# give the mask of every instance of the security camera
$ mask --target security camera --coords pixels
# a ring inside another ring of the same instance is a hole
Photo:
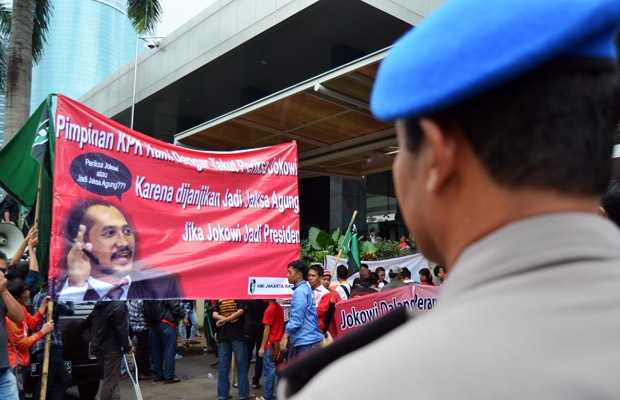
[[[159,47],[159,43],[158,41],[149,39],[150,40],[145,40],[144,46],[149,49],[151,49],[151,50]]]

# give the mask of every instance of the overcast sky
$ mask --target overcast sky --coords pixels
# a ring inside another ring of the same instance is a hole
[[[160,0],[162,7],[162,19],[157,29],[156,36],[166,36],[184,23],[216,1],[217,0]],[[0,3],[3,3],[12,6],[13,0],[0,0]]]
[[[184,23],[216,1],[217,0],[160,0],[163,12],[162,16],[162,20],[157,29],[156,36],[166,36]]]

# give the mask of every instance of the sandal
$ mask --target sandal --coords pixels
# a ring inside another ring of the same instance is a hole
[[[252,387],[252,389],[259,389],[261,388],[261,384],[253,384]]]
[[[233,383],[232,386],[234,388],[238,388],[238,383]]]
[[[181,380],[178,376],[174,376],[174,377],[165,381],[166,384],[178,383],[182,381]]]

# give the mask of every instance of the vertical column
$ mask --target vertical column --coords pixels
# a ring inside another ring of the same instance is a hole
[[[366,228],[366,182],[362,179],[351,179],[335,177],[330,177],[330,232],[337,228],[346,229],[354,210],[358,210],[358,214],[356,218],[355,223],[358,229],[364,231]]]

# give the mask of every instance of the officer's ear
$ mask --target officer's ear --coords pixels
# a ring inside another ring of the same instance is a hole
[[[598,209],[598,215],[599,215],[605,218],[609,218],[609,216],[606,210],[601,206],[599,206]]]
[[[438,120],[433,118],[420,118],[420,127],[422,131],[426,142],[424,151],[428,152],[425,156],[429,157],[428,173],[426,177],[426,188],[429,192],[438,193],[453,176],[457,171],[458,165],[460,134],[459,128],[455,124]]]

